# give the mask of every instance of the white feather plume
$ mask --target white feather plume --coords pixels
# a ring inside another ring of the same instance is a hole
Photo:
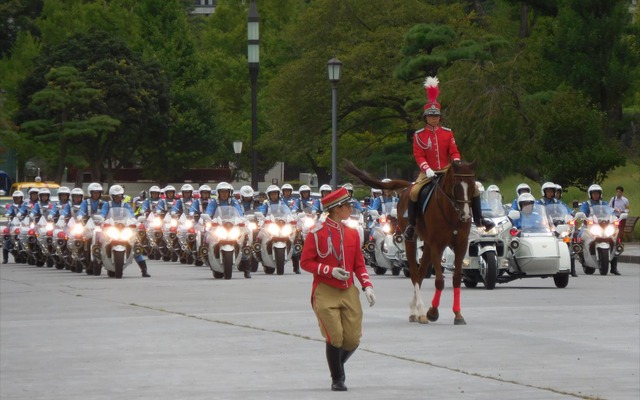
[[[438,87],[439,83],[439,81],[437,77],[427,77],[424,83],[424,87],[426,88],[431,87]]]

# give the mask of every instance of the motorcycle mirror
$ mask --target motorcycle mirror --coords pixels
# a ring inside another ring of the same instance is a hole
[[[144,216],[139,216],[137,220],[138,220],[139,223],[144,223],[146,221],[146,217]]]
[[[627,219],[628,217],[628,213],[621,213],[619,219],[620,220]]]
[[[564,219],[566,223],[572,222],[573,218],[570,214],[566,214]]]
[[[577,219],[581,220],[586,218],[585,214],[582,212],[577,212],[575,216],[575,219]]]
[[[515,220],[520,218],[520,212],[516,210],[510,210],[508,214],[508,216],[511,220]]]
[[[257,210],[254,214],[256,218],[261,219],[265,218],[264,217],[264,214],[262,212],[258,211]]]

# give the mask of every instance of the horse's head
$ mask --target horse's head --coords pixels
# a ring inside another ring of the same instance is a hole
[[[445,187],[444,189],[454,203],[454,207],[458,213],[459,217],[462,222],[470,222],[472,217],[471,206],[472,199],[475,191],[475,162],[469,163],[461,161],[456,161],[451,164],[451,168],[447,172],[447,179],[445,179]]]

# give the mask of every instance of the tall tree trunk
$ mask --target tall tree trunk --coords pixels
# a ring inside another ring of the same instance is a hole
[[[528,7],[525,3],[521,3],[520,8],[520,22],[519,37],[521,38],[525,38],[529,36],[529,32]]]
[[[65,167],[67,153],[68,151],[68,144],[66,139],[62,139],[60,146],[60,153],[58,161],[58,165],[57,165],[54,178],[55,182],[61,184],[63,176]]]

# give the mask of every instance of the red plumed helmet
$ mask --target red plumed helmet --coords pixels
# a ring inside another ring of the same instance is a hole
[[[438,86],[440,81],[435,77],[427,77],[424,83],[425,91],[426,89],[427,102],[424,107],[423,117],[429,115],[440,115],[441,106],[437,101],[440,91]]]

